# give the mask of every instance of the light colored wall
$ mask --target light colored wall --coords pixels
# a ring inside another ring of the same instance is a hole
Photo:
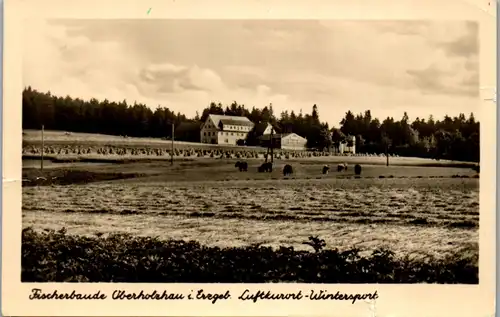
[[[341,143],[339,147],[339,153],[350,153],[355,154],[356,152],[356,141],[355,137],[352,137],[353,146],[352,147],[348,147],[347,145],[347,141],[346,143]]]
[[[212,143],[212,139],[215,139],[217,142],[217,133],[218,129],[215,126],[210,118],[207,118],[207,120],[203,126],[200,132],[200,139],[201,143]]]
[[[218,144],[229,144],[236,145],[237,141],[240,139],[246,140],[246,138],[248,134],[248,132],[239,131],[235,132],[225,131],[219,131],[217,136],[218,140]]]
[[[201,134],[200,132],[200,137],[201,143],[212,143],[212,141],[210,140],[215,139],[217,142],[217,131],[206,129],[207,130],[202,130]]]
[[[298,150],[303,150],[306,148],[307,140],[295,134],[291,134],[281,139],[281,149]]]

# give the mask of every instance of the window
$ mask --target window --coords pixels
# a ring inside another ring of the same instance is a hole
[[[228,139],[225,139],[225,143],[228,143]]]
[[[204,132],[204,136],[206,136],[206,132]]]
[[[231,132],[231,136],[233,136],[233,132]]]

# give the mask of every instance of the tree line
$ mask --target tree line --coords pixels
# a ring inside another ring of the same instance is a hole
[[[235,101],[227,106],[212,102],[193,118],[189,118],[182,114],[160,106],[153,110],[142,103],[113,102],[106,100],[100,101],[96,99],[84,100],[78,98],[55,96],[48,92],[44,93],[28,87],[23,90],[23,108],[22,123],[23,129],[39,129],[43,123],[45,129],[66,131],[142,137],[172,138],[171,123],[175,125],[175,139],[192,142],[200,142],[200,126],[210,114],[246,116],[256,125],[268,122],[274,126],[276,133],[295,133],[308,139],[307,146],[312,149],[323,150],[338,149],[342,142],[350,142],[347,136],[355,136],[356,148],[357,153],[386,153],[410,156],[473,161],[479,161],[479,124],[472,113],[467,119],[463,113],[455,117],[445,116],[443,120],[436,120],[431,116],[427,119],[417,118],[411,123],[406,112],[400,120],[389,117],[382,121],[372,116],[370,110],[356,115],[348,111],[337,128],[331,127],[327,123],[320,120],[318,105],[313,105],[311,113],[298,113],[285,111],[276,116],[271,104],[261,109],[253,107],[249,109],[243,104],[239,104]],[[256,145],[258,136],[255,130],[250,132],[246,141],[246,145]]]

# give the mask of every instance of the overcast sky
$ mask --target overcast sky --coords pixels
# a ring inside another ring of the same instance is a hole
[[[286,21],[228,20],[32,20],[22,24],[25,28],[23,66],[23,84],[42,91],[50,90],[53,94],[88,99],[92,97],[114,101],[143,102],[153,109],[160,105],[193,117],[212,101],[229,104],[234,100],[247,106],[263,107],[272,102],[276,115],[285,110],[310,113],[313,104],[317,104],[321,120],[336,126],[348,110],[358,113],[370,109],[373,116],[383,119],[389,115],[398,120],[406,110],[411,120],[418,116],[427,118],[431,113],[437,119],[447,114],[454,116],[462,112],[468,115],[479,107],[478,25],[474,22],[440,21],[322,21],[290,20]]]

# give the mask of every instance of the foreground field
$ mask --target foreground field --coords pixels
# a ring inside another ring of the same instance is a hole
[[[195,240],[206,246],[228,247],[260,244],[273,247],[292,246],[299,250],[310,248],[302,243],[312,235],[317,235],[325,240],[329,248],[348,249],[359,246],[363,255],[381,247],[387,247],[398,256],[444,258],[458,253],[475,260],[478,250],[479,198],[479,180],[472,169],[406,166],[364,166],[361,178],[355,179],[352,171],[323,175],[319,172],[322,165],[309,162],[293,163],[295,171],[293,177],[283,178],[280,168],[284,163],[279,163],[273,173],[256,173],[258,161],[252,162],[248,172],[237,172],[233,160],[179,161],[173,167],[166,162],[78,165],[73,167],[49,168],[44,175],[56,178],[51,186],[23,186],[23,227],[33,226],[37,230],[66,228],[68,233],[90,236],[120,232],[141,236],[157,236],[163,239]],[[33,177],[39,174],[39,170],[27,168],[23,172],[23,177]],[[64,183],[69,177],[74,184],[82,177],[81,185]]]

